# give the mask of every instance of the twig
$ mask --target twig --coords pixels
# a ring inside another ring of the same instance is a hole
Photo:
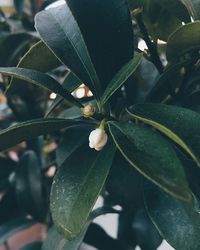
[[[149,37],[148,32],[142,19],[142,15],[140,12],[137,16],[136,14],[136,20],[140,29],[140,30],[144,37],[143,37],[145,42],[146,42],[148,48],[150,52],[150,56],[151,60],[154,64],[160,73],[162,73],[164,69],[164,68],[161,61],[159,56],[157,52],[157,48],[154,42],[153,43]]]

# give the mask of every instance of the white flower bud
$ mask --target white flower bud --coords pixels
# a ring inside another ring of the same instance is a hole
[[[99,151],[106,145],[108,137],[104,129],[100,128],[98,128],[94,130],[90,133],[89,138],[89,146],[90,148],[94,148],[95,150]]]

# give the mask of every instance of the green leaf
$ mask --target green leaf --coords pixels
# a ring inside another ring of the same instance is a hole
[[[73,126],[75,127],[68,128],[65,132],[62,137],[62,139],[56,151],[56,157],[58,165],[61,166],[68,157],[74,152],[84,143],[88,140],[89,136],[89,131],[93,131],[92,130],[90,127],[82,126]]]
[[[94,95],[98,98],[101,92],[100,83],[93,65],[88,52],[87,47],[85,43],[79,28],[70,10],[67,5],[63,5],[54,8],[43,11],[37,14],[35,18],[35,26],[40,35],[42,39],[47,45],[57,56],[63,63],[67,66],[90,88]]]
[[[195,211],[194,207],[189,203],[184,202],[173,198],[160,190],[152,184],[148,183],[145,187],[144,192],[145,204],[150,217],[166,241],[167,240],[175,249],[188,250],[190,249],[195,250],[200,250],[200,240],[199,236],[200,232],[200,217],[199,212]]]
[[[200,7],[199,0],[179,0],[187,7],[189,14],[190,12],[190,16],[191,16],[195,19],[193,20],[198,20],[200,17]]]
[[[42,242],[35,242],[28,244],[18,250],[41,250]]]
[[[160,39],[166,41],[170,34],[175,31],[178,27],[182,26],[182,17],[186,23],[190,21],[190,17],[184,5],[180,2],[176,0],[168,0],[170,1],[164,0],[161,1],[157,0],[143,0],[142,2],[141,0],[139,5],[143,8],[142,14],[142,18],[148,31],[148,32],[155,42],[156,43],[157,43],[157,39]]]
[[[167,44],[167,50],[166,52],[168,61],[178,60],[182,55],[193,50],[198,50],[200,47],[200,21],[194,21],[196,22],[186,24],[178,29],[173,33],[172,33],[168,39]]]
[[[133,74],[140,64],[142,60],[142,54],[136,53],[135,52],[134,58],[121,68],[120,70],[114,77],[108,85],[103,95],[102,94],[101,103],[104,104],[108,101],[108,100],[115,92],[118,88],[120,88],[127,79]]]
[[[107,176],[115,153],[115,147],[112,143],[108,143],[101,152],[97,152],[94,150],[90,149],[88,145],[84,145],[71,155],[60,167],[57,172],[52,185],[50,204],[51,204],[51,211],[54,223],[57,228],[62,235],[69,240],[74,238],[81,233],[87,221],[89,214],[93,207],[97,198],[98,198]]]
[[[43,134],[45,134],[71,126],[80,123],[82,123],[82,121],[72,120],[47,118],[45,119],[39,119],[31,120],[24,122],[21,123],[2,130],[0,132],[0,151],[5,150],[25,140],[28,140]]]
[[[62,84],[62,87],[66,90],[71,93],[72,92],[77,88],[80,86],[81,82],[81,80],[80,80],[71,72],[69,73],[68,73],[65,79]],[[48,109],[45,115],[46,117],[50,115],[55,109],[58,106],[64,101],[62,97],[58,96],[57,96],[55,100],[54,100],[52,104]]]
[[[155,83],[155,84],[148,94],[146,98],[146,102],[153,102],[153,103],[157,102],[161,102],[165,100],[170,96],[172,95],[172,92],[175,93],[175,89],[182,83],[182,80],[184,76],[181,75],[181,68],[187,66],[192,63],[192,60],[184,60],[184,61],[173,64],[171,64],[167,65],[163,73],[160,75]]]
[[[32,35],[29,33],[25,33],[19,32],[21,33],[8,34],[4,34],[6,35],[1,34],[0,39],[0,56],[1,54],[0,61],[0,66],[10,66],[10,60],[15,52],[21,45],[22,44],[26,42],[30,42],[29,43],[35,39],[36,37]],[[19,58],[15,58],[16,62]]]
[[[79,26],[82,33],[90,55],[103,89],[104,90],[116,73],[127,63],[133,58],[134,50],[134,46],[133,29],[129,11],[128,5],[126,0],[103,0],[99,1],[83,0],[82,1],[76,0],[66,0]]]
[[[82,108],[82,104],[77,100],[66,90],[53,78],[46,74],[42,73],[38,71],[22,68],[13,67],[9,67],[7,68],[0,68],[0,72],[4,75],[11,76],[15,78],[20,79],[39,86],[46,89],[50,90],[50,91],[60,95],[61,96],[67,101],[69,105],[76,105]]]
[[[81,109],[75,106],[68,108],[62,111],[58,116],[58,118],[74,119],[77,119],[83,117],[83,114]]]
[[[200,115],[193,111],[184,108],[173,106],[166,105],[162,104],[139,104],[134,106],[129,113],[135,117],[135,118],[140,120],[154,127],[163,133],[175,142],[185,150],[193,159],[197,164],[200,168],[200,142],[199,138],[200,132]]]
[[[43,185],[43,180],[41,172],[41,166],[40,161],[38,157],[34,151],[30,150],[26,150],[20,158],[20,160],[18,163],[17,169],[15,173],[15,183],[14,187],[15,187],[16,198],[20,209],[30,215],[38,221],[43,222],[46,216],[47,208],[45,203]]]
[[[41,41],[39,41],[31,47],[27,53],[22,57],[17,66],[18,67],[22,68],[26,68],[36,70],[45,73],[55,68],[56,68],[62,64],[50,49]],[[20,89],[23,85],[22,80],[16,79],[12,79],[9,86],[7,90],[7,94],[11,94]]]
[[[156,4],[165,9],[174,16],[175,16],[180,20],[187,23],[191,21],[190,16],[190,15],[187,8],[183,2],[189,0],[161,0],[163,1],[157,0],[128,0],[129,3],[132,10],[133,10],[139,7],[143,7],[143,8],[148,10],[150,8],[150,4],[154,5]],[[154,19],[155,17],[155,13],[151,13],[154,14]]]
[[[82,242],[86,232],[87,227],[75,238],[72,240],[68,241],[67,239],[63,238],[63,236],[58,233],[55,227],[53,227],[49,229],[47,236],[47,238],[44,243],[42,247],[42,250],[78,250]]]
[[[154,1],[158,4],[164,8],[166,8],[169,12],[175,16],[180,20],[186,23],[191,21],[190,15],[187,9],[187,8],[184,3],[183,3],[179,0],[161,0],[163,1],[157,0],[152,0]]]
[[[166,140],[158,133],[149,128],[138,126],[132,123],[109,122],[109,129],[113,139],[117,147],[128,162],[142,174],[148,179],[160,187],[165,191],[172,195],[181,199],[187,200],[191,200],[191,194],[187,182],[183,168],[172,147],[168,141]]]

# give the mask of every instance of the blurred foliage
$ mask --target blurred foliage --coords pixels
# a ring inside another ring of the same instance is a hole
[[[21,249],[66,250],[77,250],[83,242],[102,250],[124,250],[135,249],[137,245],[143,250],[156,250],[164,238],[176,250],[200,250],[199,234],[200,164],[200,57],[200,0],[94,0],[68,0],[60,6],[44,9],[56,1],[21,1],[15,0],[16,12],[10,16],[0,11],[0,122],[0,232],[0,243],[9,249],[9,238],[19,232],[41,222],[47,229],[47,236],[44,242],[23,243]],[[93,222],[96,217],[108,213],[118,214],[118,224],[116,240],[107,234],[99,225]],[[98,152],[88,147],[88,136],[98,128],[106,131],[100,145],[107,134],[108,139],[107,144]],[[100,194],[103,198],[103,206],[94,210],[94,205]]]

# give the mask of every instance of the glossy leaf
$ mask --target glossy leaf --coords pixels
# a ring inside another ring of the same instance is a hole
[[[132,123],[109,122],[109,129],[113,139],[117,147],[127,161],[143,175],[157,185],[170,194],[181,199],[187,200],[191,200],[191,195],[183,169],[181,163],[177,157],[171,145],[158,133],[150,128],[141,127],[136,125]]]
[[[191,249],[194,250],[200,250],[200,241],[199,237],[200,231],[200,216],[199,214],[190,203],[187,203],[176,199],[163,192],[156,187],[149,183],[145,187],[144,195],[146,207],[149,214],[153,222],[156,226],[160,232],[164,239],[176,249],[187,250]]]
[[[42,247],[42,250],[78,250],[83,240],[85,233],[85,227],[84,230],[77,237],[72,240],[69,241],[66,239],[60,234],[58,232],[55,227],[52,227],[48,232],[46,241],[44,243]]]
[[[0,72],[4,75],[11,76],[15,78],[23,80],[49,90],[50,91],[60,95],[61,96],[66,100],[68,101],[69,105],[76,105],[80,107],[83,105],[77,100],[66,90],[53,78],[46,74],[37,71],[23,68],[9,67],[7,68],[0,68]]]
[[[58,165],[61,166],[68,157],[79,148],[82,144],[88,140],[89,136],[89,131],[92,131],[92,128],[84,126],[73,126],[75,127],[68,128],[64,133],[62,137],[62,139],[56,151],[57,161]]]
[[[94,95],[98,98],[101,91],[98,76],[97,78],[96,72],[92,63],[85,43],[79,28],[67,4],[43,11],[37,14],[35,18],[35,26],[40,35],[42,39],[47,45],[57,56],[63,63],[67,66],[90,88]]]
[[[51,211],[54,223],[57,228],[62,235],[69,240],[75,238],[83,229],[90,213],[101,191],[113,160],[115,149],[113,143],[108,143],[101,152],[95,152],[95,150],[90,149],[88,145],[85,145],[80,148],[69,157],[58,170],[52,185],[51,196]]]
[[[26,68],[36,70],[45,73],[55,68],[56,68],[62,64],[50,49],[41,41],[39,41],[31,47],[27,53],[22,57],[17,66],[18,67],[22,68]],[[8,94],[14,93],[17,90],[22,86],[22,80],[16,79],[12,79],[8,88],[7,91]]]
[[[103,0],[99,1],[83,0],[82,1],[76,0],[66,0],[79,26],[82,33],[89,52],[104,91],[106,86],[120,69],[133,58],[134,50],[133,30],[128,5],[126,0]]]
[[[101,103],[104,104],[105,104],[112,95],[122,86],[129,77],[133,74],[140,64],[142,60],[142,54],[137,53],[137,55],[135,52],[134,58],[129,62],[121,68],[121,69],[114,77],[108,85],[101,99]]]
[[[134,106],[130,113],[136,118],[154,127],[159,130],[179,145],[191,156],[198,166],[200,166],[200,142],[199,138],[200,130],[199,123],[200,125],[200,115],[193,111],[184,108],[172,106],[161,104],[139,104]]]
[[[5,150],[25,140],[28,140],[43,134],[51,133],[51,132],[65,128],[82,122],[80,121],[73,120],[46,118],[48,119],[40,119],[30,120],[7,128],[0,131],[0,150]]]
[[[72,92],[77,88],[78,88],[81,83],[81,82],[71,71],[66,77],[62,84],[62,87],[66,90],[71,93]],[[62,97],[58,96],[57,96],[55,100],[54,100],[52,104],[47,111],[45,115],[46,117],[50,115],[55,109],[58,106],[64,101]]]
[[[168,61],[178,60],[180,56],[184,55],[186,53],[196,49],[197,51],[200,47],[200,21],[195,21],[195,22],[187,24],[183,26],[178,29],[173,33],[171,35],[168,39],[167,44],[167,50],[166,52]]]

